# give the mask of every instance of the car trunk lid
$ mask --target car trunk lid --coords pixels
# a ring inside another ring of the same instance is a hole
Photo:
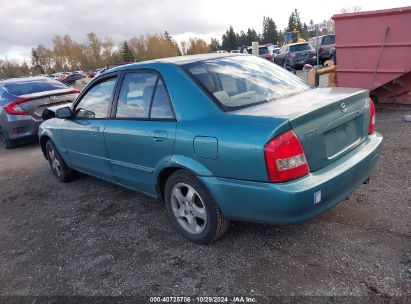
[[[324,88],[311,90],[280,100],[261,105],[240,110],[234,113],[238,114],[260,116],[268,116],[288,119],[291,127],[301,142],[311,171],[316,171],[331,163],[357,146],[368,136],[369,114],[369,105],[368,92],[364,90],[345,88]]]
[[[28,100],[20,104],[21,108],[32,116],[37,119],[41,119],[43,111],[48,107],[63,104],[72,103],[77,96],[79,91],[71,88],[66,89],[61,89],[49,91],[41,92],[19,96],[21,98],[27,98]]]

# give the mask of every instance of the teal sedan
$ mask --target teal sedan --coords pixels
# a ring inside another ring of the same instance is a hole
[[[369,179],[382,148],[382,136],[375,131],[375,109],[367,91],[347,88],[312,88],[297,77],[268,61],[251,55],[223,54],[209,54],[169,58],[127,65],[107,70],[89,84],[70,107],[48,108],[47,120],[40,125],[39,134],[42,151],[57,179],[62,182],[68,182],[81,172],[139,191],[163,201],[168,218],[178,232],[193,242],[204,244],[214,241],[224,234],[231,220],[237,220],[281,224],[292,224],[313,218],[342,201]]]

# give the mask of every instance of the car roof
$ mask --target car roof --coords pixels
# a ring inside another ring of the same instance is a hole
[[[242,56],[247,56],[247,54],[235,53],[206,53],[208,54],[189,55],[170,57],[151,60],[138,62],[124,65],[110,69],[104,70],[103,74],[108,72],[121,71],[125,69],[129,69],[135,67],[137,70],[141,65],[160,63],[168,64],[183,65],[202,61],[215,59],[227,57]]]
[[[291,46],[304,44],[308,44],[308,42],[296,42],[298,43],[294,43],[286,44],[286,46]]]
[[[326,34],[324,35],[317,36],[315,37],[309,38],[309,40],[317,39],[318,38],[322,38],[328,36],[335,36],[335,34]]]
[[[16,83],[23,82],[27,82],[37,80],[49,80],[52,78],[41,76],[36,76],[32,77],[28,77],[12,78],[0,81],[0,84]]]

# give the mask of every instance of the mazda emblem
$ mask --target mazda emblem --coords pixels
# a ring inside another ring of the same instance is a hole
[[[56,96],[52,96],[51,95],[50,100],[54,102],[57,101],[57,97]]]
[[[342,103],[340,106],[340,108],[342,112],[346,112],[347,108],[346,110],[346,106],[345,103]]]

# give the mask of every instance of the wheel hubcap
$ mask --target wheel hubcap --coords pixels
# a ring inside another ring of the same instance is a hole
[[[56,175],[59,176],[61,175],[61,167],[60,162],[56,156],[56,154],[53,148],[50,147],[48,151],[48,153],[50,160],[51,166]]]
[[[178,183],[173,187],[171,195],[171,205],[174,215],[181,227],[185,229],[188,232],[194,234],[199,234],[203,232],[206,226],[207,220],[207,214],[205,206],[202,199],[198,193],[194,188],[189,185],[182,183]]]

